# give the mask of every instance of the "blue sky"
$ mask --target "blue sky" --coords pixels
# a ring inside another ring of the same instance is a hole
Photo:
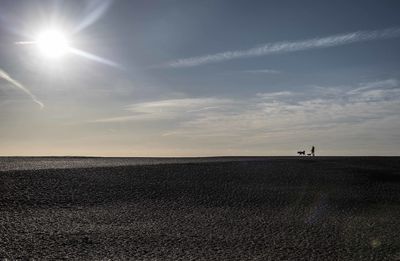
[[[400,3],[396,1],[239,1],[206,0],[123,1],[90,0],[84,1],[32,1],[2,1],[0,19],[0,155],[93,155],[116,156],[194,156],[217,155],[293,155],[298,150],[316,146],[318,153],[324,155],[399,155],[400,103]],[[57,60],[49,60],[39,55],[35,47],[15,43],[22,41],[32,41],[38,31],[50,26],[60,28],[65,32],[74,48],[92,54],[85,57],[71,53]]]

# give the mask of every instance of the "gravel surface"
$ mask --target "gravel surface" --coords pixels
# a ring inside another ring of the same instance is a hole
[[[0,158],[0,260],[56,260],[63,259],[86,260],[400,260],[400,158],[394,157],[283,157],[271,158],[223,158],[223,160],[191,159],[190,163],[153,161],[150,166],[145,162],[135,164],[127,159],[95,159],[60,158]],[[69,162],[80,159],[79,164]]]

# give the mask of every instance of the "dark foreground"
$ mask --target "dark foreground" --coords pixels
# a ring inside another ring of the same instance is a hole
[[[2,158],[0,164],[0,258],[18,259],[143,260],[400,260],[400,158],[305,158],[247,158],[208,162],[204,159],[196,163],[174,163],[158,165],[94,164],[87,168],[66,166],[60,169],[34,167],[22,170],[18,167],[25,159]]]

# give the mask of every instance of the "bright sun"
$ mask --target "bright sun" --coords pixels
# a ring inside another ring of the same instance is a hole
[[[45,56],[51,58],[57,58],[62,56],[66,54],[69,50],[69,44],[67,39],[62,32],[55,30],[49,30],[43,32],[37,37],[36,42],[38,46],[41,53]]]

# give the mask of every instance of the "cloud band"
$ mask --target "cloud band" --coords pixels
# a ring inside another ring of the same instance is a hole
[[[362,42],[383,39],[395,38],[400,36],[400,28],[389,28],[383,30],[361,31],[343,34],[334,35],[326,37],[316,38],[298,41],[289,42],[287,41],[271,43],[245,50],[229,51],[209,55],[185,58],[168,62],[165,67],[181,68],[182,67],[192,67],[206,64],[222,62],[235,59],[244,58],[263,56],[274,54],[293,52],[312,49],[323,48],[345,45],[358,42]]]

